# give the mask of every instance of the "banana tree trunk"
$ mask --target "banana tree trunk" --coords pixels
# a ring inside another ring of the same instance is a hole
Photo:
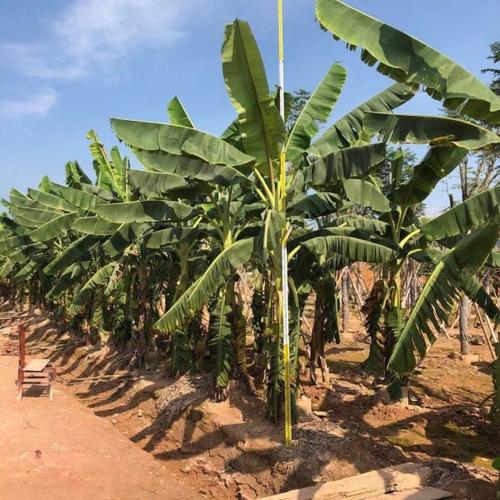
[[[341,290],[342,290],[341,294],[342,314],[342,329],[343,333],[347,333],[349,328],[349,275],[346,268],[342,273],[341,284]]]
[[[418,295],[418,279],[417,264],[413,259],[409,259],[408,268],[409,266],[409,282],[410,280],[409,287],[410,287],[409,292],[409,307],[412,308],[414,307],[417,301]]]
[[[145,361],[147,361],[147,354],[152,341],[150,333],[151,325],[151,312],[150,308],[151,302],[149,298],[147,278],[147,269],[144,264],[140,263],[137,270],[138,274],[138,292],[137,296],[138,310],[137,335],[137,347],[140,357]]]
[[[460,351],[463,356],[469,354],[468,329],[469,303],[468,297],[464,294],[461,299],[460,304],[460,314],[459,327],[460,347]]]

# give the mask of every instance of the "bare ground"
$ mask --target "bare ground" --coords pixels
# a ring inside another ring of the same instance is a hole
[[[447,356],[458,348],[458,339],[440,338],[411,385],[417,405],[384,404],[384,392],[359,370],[359,364],[368,354],[359,325],[353,321],[354,328],[341,345],[332,347],[327,354],[332,377],[331,388],[311,385],[303,379],[305,393],[320,416],[309,416],[294,428],[294,446],[291,450],[283,448],[280,429],[264,419],[261,401],[236,384],[231,390],[229,399],[222,403],[212,402],[206,393],[172,420],[173,409],[186,405],[185,398],[196,394],[197,380],[186,378],[176,382],[164,377],[163,364],[157,363],[148,370],[131,372],[127,368],[127,358],[107,347],[97,350],[59,330],[39,313],[22,318],[30,326],[29,350],[32,354],[52,358],[58,367],[59,388],[54,405],[64,397],[79,406],[72,394],[100,418],[82,408],[83,413],[113,429],[109,436],[127,436],[135,445],[123,440],[159,467],[158,479],[170,480],[166,488],[176,488],[175,494],[163,498],[253,498],[313,484],[318,481],[332,480],[391,465],[411,461],[432,461],[436,470],[435,484],[456,492],[456,498],[493,499],[495,475],[491,468],[491,460],[500,454],[500,435],[487,419],[487,407],[480,404],[492,391],[488,351],[485,345],[472,345],[472,352],[479,355],[479,361],[470,366]],[[0,334],[0,354],[15,354],[14,321],[4,321]],[[77,482],[95,484],[94,477],[103,475],[98,457],[91,454],[86,457],[88,469],[77,476]],[[13,379],[6,381],[2,378],[1,404],[8,400],[15,406]],[[69,428],[80,420],[80,413],[72,407],[71,415],[67,414]],[[26,433],[22,427],[9,430],[9,436]],[[31,406],[39,401],[29,398],[20,404]],[[18,416],[10,415],[7,420],[19,420]],[[120,495],[101,498],[129,498]],[[50,425],[51,413],[44,415]],[[19,462],[22,471],[28,464]],[[472,332],[479,338],[478,330]]]

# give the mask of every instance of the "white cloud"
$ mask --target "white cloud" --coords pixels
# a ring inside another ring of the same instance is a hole
[[[22,99],[16,100],[8,100],[0,101],[0,117],[7,118],[14,118],[32,115],[45,116],[57,101],[57,93],[52,89],[47,89],[47,90],[27,96]]]
[[[0,45],[0,58],[8,65],[30,76],[46,79],[70,80],[93,74],[97,71],[108,70],[131,53],[151,47],[160,48],[172,44],[181,37],[188,15],[201,5],[206,9],[208,2],[204,0],[73,0],[55,20],[50,27],[50,31],[43,42],[27,44],[13,43],[4,43]]]

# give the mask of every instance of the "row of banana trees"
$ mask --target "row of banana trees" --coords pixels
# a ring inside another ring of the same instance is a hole
[[[13,189],[1,219],[0,248],[2,291],[16,301],[28,300],[52,311],[62,321],[102,338],[107,331],[111,343],[129,347],[139,361],[147,363],[153,354],[165,358],[173,375],[195,369],[213,374],[215,399],[225,399],[231,379],[242,378],[264,395],[269,416],[277,422],[282,413],[283,385],[281,246],[288,247],[290,338],[293,391],[298,391],[298,357],[305,352],[313,374],[316,366],[326,367],[325,350],[328,342],[340,342],[337,314],[337,271],[357,261],[382,265],[383,277],[375,283],[368,301],[367,330],[372,341],[364,368],[387,380],[395,396],[430,347],[461,295],[465,294],[496,322],[500,312],[477,278],[483,266],[497,266],[500,258],[495,250],[500,228],[499,187],[490,188],[432,219],[418,217],[417,207],[431,194],[438,182],[453,171],[468,152],[500,143],[500,136],[472,122],[442,117],[398,114],[394,111],[421,90],[471,118],[494,124],[500,123],[500,100],[483,83],[454,62],[423,43],[337,0],[316,0],[316,17],[323,28],[360,51],[362,60],[397,82],[335,121],[320,134],[320,124],[327,122],[346,82],[346,69],[336,62],[311,95],[292,127],[286,127],[277,107],[282,89],[270,90],[258,45],[247,23],[238,19],[226,26],[222,51],[222,70],[227,91],[237,115],[220,137],[198,130],[177,96],[168,105],[169,124],[115,118],[110,121],[114,132],[143,167],[135,170],[115,146],[108,153],[93,130],[88,135],[96,181],[92,180],[75,161],[66,163],[66,184],[58,184],[44,176],[37,188],[21,193]],[[432,271],[413,309],[404,310],[401,299],[401,271],[412,260],[432,265]],[[429,149],[408,180],[402,181],[403,155],[388,155],[389,144],[426,144]],[[301,319],[306,300],[313,292],[315,299],[314,323],[310,339],[301,332]],[[391,169],[390,186],[382,186],[377,173],[382,167]],[[286,179],[279,179],[279,162],[282,149],[287,157]],[[292,96],[284,94],[288,114]],[[496,395],[496,408],[500,408],[500,389]]]

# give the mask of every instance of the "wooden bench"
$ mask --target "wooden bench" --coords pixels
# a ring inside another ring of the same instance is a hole
[[[26,333],[23,325],[19,325],[18,329],[19,337],[19,354],[18,377],[16,384],[18,388],[17,399],[18,401],[22,399],[23,391],[23,387],[37,385],[48,387],[49,400],[53,401],[53,383],[55,379],[55,369],[52,365],[50,359],[42,358],[33,358],[26,362]]]

